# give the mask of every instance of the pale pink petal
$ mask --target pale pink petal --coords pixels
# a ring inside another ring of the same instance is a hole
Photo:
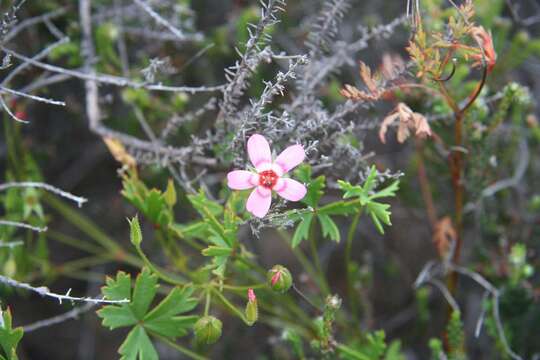
[[[227,175],[228,185],[231,189],[240,190],[248,189],[252,188],[257,185],[258,175],[248,171],[242,170],[236,170],[228,173]]]
[[[274,190],[282,197],[290,201],[298,201],[302,199],[306,194],[307,190],[305,186],[301,183],[295,180],[287,178],[280,178],[275,185]]]
[[[259,173],[263,171],[270,170],[274,171],[278,176],[279,177],[281,177],[284,173],[282,166],[272,162],[273,163],[264,163],[257,167],[257,170]]]
[[[259,168],[264,165],[272,162],[271,152],[270,147],[267,141],[263,136],[258,134],[253,134],[248,140],[247,145],[247,149],[249,157],[252,163],[258,171],[262,171]]]
[[[298,165],[303,161],[305,157],[305,153],[304,149],[302,145],[293,145],[288,147],[279,154],[274,163],[282,167],[284,173],[289,171]]]
[[[246,204],[246,209],[255,216],[261,218],[265,216],[268,212],[271,204],[271,190],[259,186],[251,192]]]

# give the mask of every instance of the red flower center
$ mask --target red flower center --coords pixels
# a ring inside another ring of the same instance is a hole
[[[259,185],[269,189],[271,189],[276,185],[278,178],[277,174],[272,170],[266,170],[259,173]]]

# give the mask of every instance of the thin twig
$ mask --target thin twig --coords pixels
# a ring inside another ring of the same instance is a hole
[[[7,248],[12,249],[16,247],[20,246],[24,244],[23,241],[12,241],[14,242],[0,243],[0,248]]]
[[[122,87],[142,88],[153,91],[174,92],[201,93],[199,92],[214,92],[223,90],[224,85],[191,87],[187,86],[168,86],[160,84],[148,84],[117,76],[104,74],[90,73],[81,72],[76,70],[68,69],[38,61],[18,53],[1,45],[0,47],[3,51],[22,61],[28,62],[34,66],[51,72],[65,74],[77,78],[89,81],[95,81],[106,84]]]
[[[66,9],[67,8],[63,7],[41,15],[27,19],[22,21],[10,30],[3,39],[3,43],[6,43],[17,36],[19,33],[27,28],[37,24],[41,22],[49,21],[53,19],[61,16],[66,13]]]
[[[65,106],[65,102],[61,101],[54,100],[38,96],[25,93],[15,90],[0,86],[0,93],[5,93],[17,96],[22,97],[28,98],[36,101],[46,103],[52,105]]]
[[[65,44],[69,42],[69,37],[64,37],[46,47],[38,53],[31,59],[35,60],[39,60],[49,55],[51,51],[52,51],[59,46]],[[6,76],[2,81],[1,85],[6,86],[14,77],[27,68],[32,64],[27,62],[23,62],[10,72]],[[21,92],[28,92],[30,91],[21,90]]]
[[[185,41],[186,35],[180,30],[174,26],[167,20],[160,15],[152,9],[152,7],[142,0],[134,0],[135,4],[138,5],[142,9],[149,15],[159,24],[165,27],[172,33],[180,40]],[[203,39],[201,35],[199,35],[199,39]]]
[[[28,325],[22,326],[25,334],[33,331],[61,323],[71,319],[76,319],[80,315],[89,311],[94,308],[96,304],[89,302],[82,306],[73,309],[65,313],[46,319],[38,321]]]
[[[439,289],[449,305],[450,305],[454,312],[456,312],[460,311],[459,306],[447,287],[439,280],[435,279],[430,279],[425,282],[433,285]]]
[[[45,232],[47,229],[47,227],[38,227],[34,226],[24,223],[15,221],[5,220],[0,220],[0,226],[10,226],[27,229],[37,232]]]
[[[0,191],[12,188],[38,188],[43,189],[60,196],[73,201],[80,207],[86,202],[88,201],[86,198],[77,196],[46,183],[36,182],[9,182],[7,183],[0,184]]]
[[[23,119],[21,119],[18,117],[12,112],[2,96],[0,96],[0,104],[2,107],[11,118],[17,122],[25,124],[27,124],[30,122]]]
[[[445,276],[449,273],[460,274],[469,278],[485,289],[486,293],[490,294],[493,302],[493,317],[495,321],[499,337],[508,355],[515,360],[522,360],[522,358],[511,349],[505,334],[500,315],[499,300],[501,292],[492,284],[480,274],[463,267],[450,262],[442,264],[430,260],[424,267],[418,276],[415,282],[416,289],[424,283],[431,283],[440,289],[454,311],[456,303],[449,291],[438,279],[433,278],[438,275]],[[475,334],[479,334],[484,314],[481,313],[475,330]]]
[[[49,297],[58,300],[61,305],[63,301],[86,302],[97,304],[116,304],[129,303],[129,299],[115,300],[107,300],[104,298],[78,297],[72,296],[70,295],[71,289],[70,289],[64,294],[58,294],[51,292],[48,288],[44,286],[38,287],[34,287],[29,284],[17,281],[11,278],[1,275],[0,276],[0,283],[34,292],[44,297]]]

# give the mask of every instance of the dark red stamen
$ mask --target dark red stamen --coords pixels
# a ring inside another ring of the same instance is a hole
[[[278,178],[277,174],[272,170],[266,170],[259,173],[259,185],[269,189],[271,189],[276,185]]]

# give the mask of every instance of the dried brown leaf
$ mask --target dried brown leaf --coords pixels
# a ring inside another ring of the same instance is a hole
[[[112,137],[104,137],[103,139],[107,147],[115,159],[117,161],[130,168],[135,168],[137,164],[135,159],[127,152],[122,142]]]
[[[451,247],[453,243],[455,243],[457,239],[457,233],[453,225],[451,218],[447,216],[445,216],[436,223],[433,236],[433,241],[437,249],[438,253],[441,258],[446,258]]]
[[[390,126],[398,120],[399,122],[397,132],[397,139],[399,143],[402,143],[410,137],[411,131],[415,131],[415,136],[422,138],[432,135],[431,129],[426,118],[422,114],[413,112],[405,103],[399,103],[393,111],[384,118],[379,131],[379,137],[382,143],[385,143],[386,139],[385,139],[388,128]]]

